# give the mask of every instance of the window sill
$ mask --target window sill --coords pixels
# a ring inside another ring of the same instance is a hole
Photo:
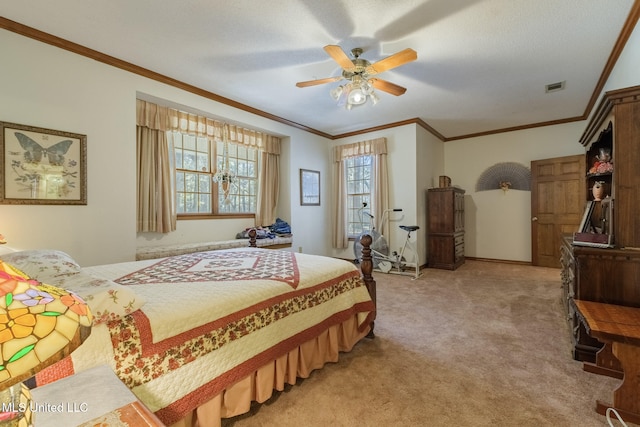
[[[255,214],[251,213],[233,213],[229,214],[178,214],[177,219],[178,221],[185,220],[196,220],[219,219],[228,219],[251,218],[255,218]]]

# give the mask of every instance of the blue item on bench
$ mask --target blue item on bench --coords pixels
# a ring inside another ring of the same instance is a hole
[[[274,233],[281,234],[291,234],[291,228],[289,224],[285,221],[279,218],[277,218],[275,223],[274,224],[270,226],[270,228]]]

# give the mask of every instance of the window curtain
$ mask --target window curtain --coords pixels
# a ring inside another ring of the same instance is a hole
[[[154,129],[138,124],[136,128],[137,134],[137,232],[152,232],[167,233],[176,230],[176,215],[175,194],[173,181],[174,175],[172,160],[173,152],[167,140],[165,131],[158,129]],[[148,118],[156,121],[156,116],[149,113]]]
[[[388,184],[387,153],[386,137],[333,147],[333,154],[332,182],[333,188],[333,211],[332,220],[333,224],[332,243],[334,248],[343,249],[348,247],[347,220],[347,195],[345,171],[345,159],[352,157],[369,155],[373,156],[373,186],[372,203],[374,210],[373,214],[375,218],[382,218],[382,214],[389,207]],[[378,229],[381,234],[385,233],[385,224],[378,224]]]
[[[209,137],[213,139],[224,140],[225,136],[229,142],[246,145],[259,150],[261,159],[257,202],[256,225],[270,225],[274,223],[279,191],[279,159],[281,148],[281,142],[280,138],[261,132],[202,116],[182,111],[141,100],[137,100],[137,126],[151,129],[163,134],[167,131],[175,131]],[[141,197],[154,198],[154,193],[138,196],[138,213],[147,213],[148,209],[141,209],[140,202]],[[166,180],[171,186],[172,200],[176,199],[173,185],[173,173]],[[138,169],[138,181],[145,181],[149,179],[139,176],[143,172]],[[173,201],[173,215],[175,223],[175,201]],[[173,153],[171,149],[171,158]]]
[[[268,135],[265,139],[265,150],[261,151],[258,184],[259,182],[256,216],[255,220],[257,226],[267,226],[275,224],[277,203],[279,196],[280,156],[280,139]]]

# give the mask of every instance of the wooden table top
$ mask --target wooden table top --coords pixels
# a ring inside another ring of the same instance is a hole
[[[640,308],[616,305],[590,301],[577,300],[573,300],[578,312],[585,324],[588,333],[596,338],[606,341],[610,341],[623,342],[640,346]]]

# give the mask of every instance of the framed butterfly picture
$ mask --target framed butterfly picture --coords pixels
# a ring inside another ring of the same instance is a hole
[[[0,204],[42,204],[87,205],[86,156],[86,135],[22,125],[0,121]]]

